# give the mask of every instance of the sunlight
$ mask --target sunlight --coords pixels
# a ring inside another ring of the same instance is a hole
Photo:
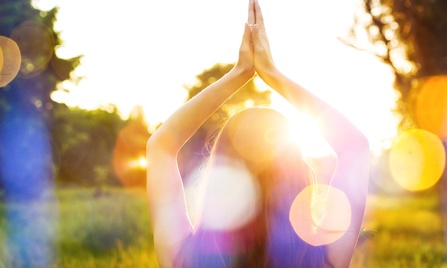
[[[300,147],[304,156],[315,158],[324,156],[329,154],[332,152],[332,148],[327,143],[322,136],[317,122],[312,118],[300,112],[279,95],[275,93],[272,96],[272,107],[281,113],[290,121],[289,130],[289,136],[293,142],[296,142]]]
[[[290,122],[289,129],[289,135],[291,139],[299,145],[301,149],[304,156],[309,157],[315,158],[324,156],[329,154],[332,150],[322,136],[318,127],[316,123],[312,118],[299,114],[293,115],[293,113],[289,113],[284,115],[289,118]],[[289,117],[293,116],[293,118]]]
[[[115,173],[124,187],[128,187],[141,186],[145,186],[146,180],[146,171],[147,163],[145,157],[146,152],[145,147],[146,142],[149,138],[149,134],[147,130],[147,126],[141,121],[131,121],[121,129],[115,142],[115,147],[114,147],[112,163]]]
[[[144,169],[144,171],[147,167],[147,164],[146,157],[144,156],[140,156],[140,157],[130,162],[129,165],[131,168]]]

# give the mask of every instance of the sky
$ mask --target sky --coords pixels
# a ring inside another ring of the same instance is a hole
[[[83,54],[81,64],[73,74],[83,78],[79,83],[65,82],[59,85],[70,93],[57,92],[52,95],[54,100],[66,103],[71,106],[93,109],[112,103],[118,107],[125,118],[136,104],[143,106],[148,123],[153,126],[163,121],[184,102],[186,95],[185,85],[194,84],[196,75],[218,63],[235,63],[247,15],[248,0],[191,0],[187,1],[175,0],[168,1],[150,0],[35,0],[34,5],[44,11],[58,5],[59,11],[55,28],[60,34],[63,43],[56,51],[59,57],[68,58]],[[393,77],[389,69],[370,53],[358,51],[340,42],[337,37],[347,36],[358,3],[354,0],[331,1],[259,0],[261,5],[275,63],[282,72],[338,109],[356,124],[367,136],[373,149],[379,148],[383,141],[395,137],[397,120],[391,111],[395,104],[396,94],[392,87]],[[274,103],[283,108],[280,98],[274,97]]]

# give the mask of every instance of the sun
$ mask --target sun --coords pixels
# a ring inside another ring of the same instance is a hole
[[[291,140],[299,145],[304,156],[314,158],[322,157],[331,154],[333,151],[322,135],[316,120],[310,116],[300,112],[284,99],[281,96],[272,94],[272,102],[271,107],[284,115],[289,120],[288,133]]]

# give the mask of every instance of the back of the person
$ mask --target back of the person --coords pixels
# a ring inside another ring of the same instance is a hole
[[[293,267],[314,268],[325,267],[326,257],[326,250],[324,246],[315,247],[304,242],[294,231],[289,219],[289,213],[293,198],[300,187],[292,183],[276,189],[276,193],[272,192],[275,199],[265,205],[264,211],[258,217],[248,224],[236,230],[224,231],[209,230],[200,227],[184,241],[176,261],[176,267],[229,267],[251,267],[255,268],[262,267],[275,267],[282,268]]]

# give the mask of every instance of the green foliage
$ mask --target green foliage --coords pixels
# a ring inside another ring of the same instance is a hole
[[[57,181],[64,184],[93,185],[112,184],[116,185],[118,181],[114,173],[112,165],[112,159],[115,142],[119,132],[125,124],[118,114],[116,108],[111,112],[105,111],[100,109],[94,110],[85,110],[77,108],[69,108],[64,105],[57,105],[54,109],[54,117],[52,127],[53,144],[54,150],[55,168],[57,172]]]
[[[357,15],[355,24],[352,28],[352,36],[348,43],[357,48],[358,28],[365,29],[370,43],[374,48],[370,50],[385,63],[390,66],[395,76],[395,88],[401,94],[397,104],[397,111],[402,115],[401,128],[405,129],[416,125],[414,116],[409,108],[408,99],[410,91],[420,78],[436,75],[447,74],[447,16],[447,2],[443,0],[426,1],[422,0],[363,0],[364,10]]]
[[[51,92],[56,90],[56,85],[61,82],[70,78],[70,73],[80,64],[80,57],[76,57],[69,59],[62,59],[57,56],[55,52],[56,47],[62,43],[57,32],[53,32],[54,24],[57,14],[57,8],[45,12],[34,8],[31,4],[31,0],[15,0],[13,1],[2,1],[0,4],[0,35],[10,37],[17,42],[22,53],[22,64],[18,76],[9,84],[0,90],[0,98],[5,104],[0,106],[4,109],[11,106],[5,105],[8,104],[20,105],[22,109],[33,109],[45,114],[49,113],[54,103],[50,97]],[[46,45],[50,47],[42,46],[41,41],[37,35],[25,40],[21,40],[25,35],[15,35],[17,29],[26,24],[34,26],[46,32],[52,40]],[[50,49],[49,59],[45,59],[45,63],[40,70],[30,75],[29,71],[30,65],[36,65],[32,68],[37,68],[36,64],[40,64],[39,60],[45,58],[43,55],[46,49]],[[4,110],[1,112],[8,112],[8,110]]]
[[[144,190],[105,189],[99,197],[93,189],[78,189],[61,189],[57,191],[57,199],[45,202],[36,202],[32,208],[39,212],[35,215],[36,219],[41,218],[49,206],[57,217],[53,218],[54,222],[52,226],[57,230],[54,243],[54,267],[157,267],[152,239],[152,235]],[[1,213],[0,216],[0,258],[7,267],[18,267],[27,260],[16,260],[12,250],[5,239],[8,234],[4,232],[7,223]],[[16,204],[6,207],[0,204],[0,213],[6,209],[20,211],[28,210],[28,204]],[[28,232],[33,229],[31,225],[18,226],[22,232]]]
[[[440,196],[431,194],[433,195],[415,195],[387,197],[383,196],[371,196],[369,197],[367,218],[363,225],[366,230],[360,239],[354,254],[353,263],[352,267],[441,267],[443,263],[444,249],[444,232],[442,216],[442,210],[440,210]]]
[[[47,136],[52,126],[53,110],[58,104],[53,101],[50,96],[59,83],[72,78],[71,74],[80,62],[80,57],[65,59],[59,58],[55,52],[57,47],[62,43],[57,32],[53,30],[58,8],[47,11],[39,10],[33,7],[31,0],[5,0],[0,2],[0,35],[10,38],[16,42],[21,52],[21,66],[18,74],[15,79],[0,89],[0,162],[4,165],[14,166],[17,171],[7,174],[0,172],[0,187],[9,188],[8,196],[20,196],[25,199],[37,198],[41,189],[35,186],[51,182],[53,178],[53,171],[50,166],[59,167],[58,157],[51,156],[51,152],[47,149],[52,138]],[[35,172],[20,167],[19,164],[30,163],[34,165]],[[11,135],[12,132],[18,138],[6,140],[5,136]],[[14,152],[21,150],[20,157]],[[19,186],[12,186],[16,182],[20,182]],[[51,163],[52,159],[56,159],[55,164]],[[30,189],[31,183],[36,190]],[[25,177],[28,183],[23,182]],[[22,150],[23,146],[28,150]]]
[[[124,190],[105,190],[99,198],[94,191],[85,189],[74,189],[72,190],[62,190],[58,193],[60,205],[60,224],[58,242],[59,254],[57,262],[64,267],[87,267],[90,262],[92,267],[109,267],[114,264],[118,267],[142,267],[141,265],[149,267],[156,267],[152,242],[152,235],[144,192],[144,189],[136,192],[128,192]],[[79,259],[80,255],[84,257]]]

